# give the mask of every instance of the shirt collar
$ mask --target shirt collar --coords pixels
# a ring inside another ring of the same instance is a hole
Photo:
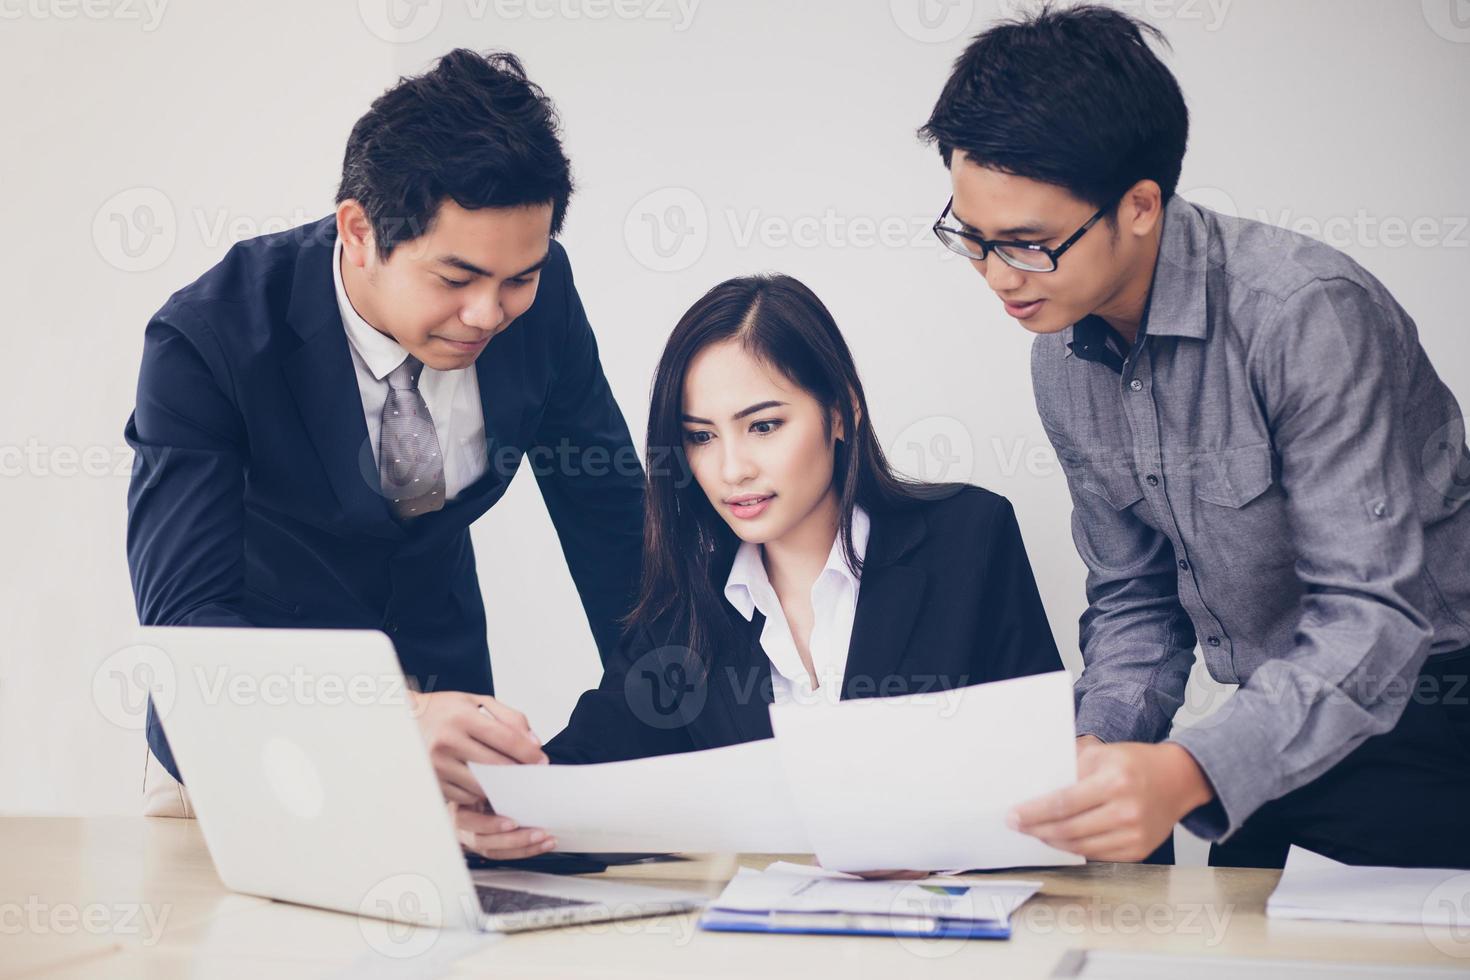
[[[346,293],[341,272],[342,244],[339,236],[335,244],[332,266],[338,309],[350,343],[362,359],[375,379],[381,381],[404,361],[408,354],[396,341],[370,326],[353,307]]]
[[[1118,346],[1124,346],[1121,338],[1104,319],[1096,315],[1089,315],[1072,327],[1072,340],[1065,345],[1070,353],[1080,359],[1100,363],[1121,375],[1126,358],[1110,340],[1115,341]]]
[[[1139,336],[1170,336],[1204,340],[1207,334],[1206,291],[1211,242],[1209,229],[1199,208],[1176,194],[1165,207],[1159,252]],[[1069,352],[1081,359],[1100,363],[1117,373],[1122,373],[1125,359],[1107,341],[1117,335],[1101,316],[1089,315],[1071,327],[1072,340],[1066,344]]]
[[[1145,323],[1149,336],[1174,336],[1202,340],[1207,336],[1206,304],[1207,282],[1210,263],[1224,261],[1219,250],[1222,243],[1211,235],[1211,229],[1201,208],[1175,194],[1165,207],[1164,222]]]
[[[754,612],[758,609],[769,619],[773,603],[778,602],[764,566],[761,546],[751,542],[742,542],[735,556],[724,590],[727,601],[748,621],[753,619]],[[818,582],[830,574],[838,575],[856,588],[861,576],[848,565],[842,547],[842,539],[840,533],[835,537],[823,569],[818,576]],[[870,517],[862,507],[854,505],[852,519],[852,536],[854,551],[860,560],[865,556],[871,525]]]

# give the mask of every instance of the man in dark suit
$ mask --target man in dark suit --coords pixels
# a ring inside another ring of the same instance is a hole
[[[129,493],[128,554],[140,622],[150,625],[381,628],[395,643],[444,794],[468,805],[482,798],[465,760],[545,759],[522,717],[481,696],[493,693],[486,625],[468,526],[501,498],[524,456],[529,458],[602,656],[614,651],[640,570],[643,474],[609,386],[558,233],[572,188],[553,107],[513,56],[456,50],[424,76],[404,79],[375,102],[348,139],[336,214],[293,230],[240,242],[218,265],[170,298],[147,326],[135,411],[125,432],[137,458]],[[146,730],[152,758],[180,778],[152,704]]]

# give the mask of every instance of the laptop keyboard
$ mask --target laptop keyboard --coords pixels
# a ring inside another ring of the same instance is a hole
[[[475,885],[482,909],[486,914],[497,915],[562,907],[590,905],[594,903],[581,900],[479,884]]]

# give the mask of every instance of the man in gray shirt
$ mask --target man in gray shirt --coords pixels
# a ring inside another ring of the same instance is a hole
[[[1187,138],[1188,114],[1176,81],[1144,42],[1158,32],[1108,7],[1053,10],[982,33],[959,61],[923,133],[940,145],[955,193],[935,229],[942,242],[969,258],[1015,319],[1037,334],[1031,363],[1038,411],[1069,480],[1075,541],[1088,569],[1078,700],[1079,782],[1017,809],[1012,824],[1059,847],[1102,860],[1140,860],[1168,839],[1176,821],[1213,842],[1211,863],[1279,867],[1293,842],[1350,863],[1470,868],[1470,460],[1461,410],[1420,347],[1414,322],[1374,276],[1331,247],[1260,223],[1223,216],[1174,196]],[[1206,722],[1170,733],[1198,643],[1212,677],[1240,687]]]

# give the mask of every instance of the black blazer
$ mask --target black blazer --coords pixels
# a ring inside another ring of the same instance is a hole
[[[1010,503],[1004,498],[978,487],[962,486],[939,498],[870,514],[871,526],[842,692],[842,699],[922,693],[1063,669]],[[723,602],[740,644],[718,652],[703,679],[688,666],[682,622],[675,620],[629,631],[597,689],[582,694],[566,729],[545,746],[553,762],[586,764],[710,748],[771,737],[768,707],[772,699],[769,661],[759,643],[765,619],[757,610],[751,623]],[[717,587],[721,593],[730,562],[723,562]]]
[[[600,364],[597,345],[576,290],[566,252],[554,241],[532,307],[490,343],[475,364],[484,417],[488,471],[446,507],[403,524],[395,520],[382,493],[333,280],[334,218],[240,243],[198,280],[173,295],[146,327],[136,405],[125,435],[137,454],[128,496],[128,555],[140,623],[165,625],[367,628],[390,634],[404,670],[423,689],[494,693],[485,617],[469,526],[501,498],[525,457],[529,459],[602,655],[615,652],[641,563],[643,471]],[[164,767],[179,775],[150,703],[147,740]]]

